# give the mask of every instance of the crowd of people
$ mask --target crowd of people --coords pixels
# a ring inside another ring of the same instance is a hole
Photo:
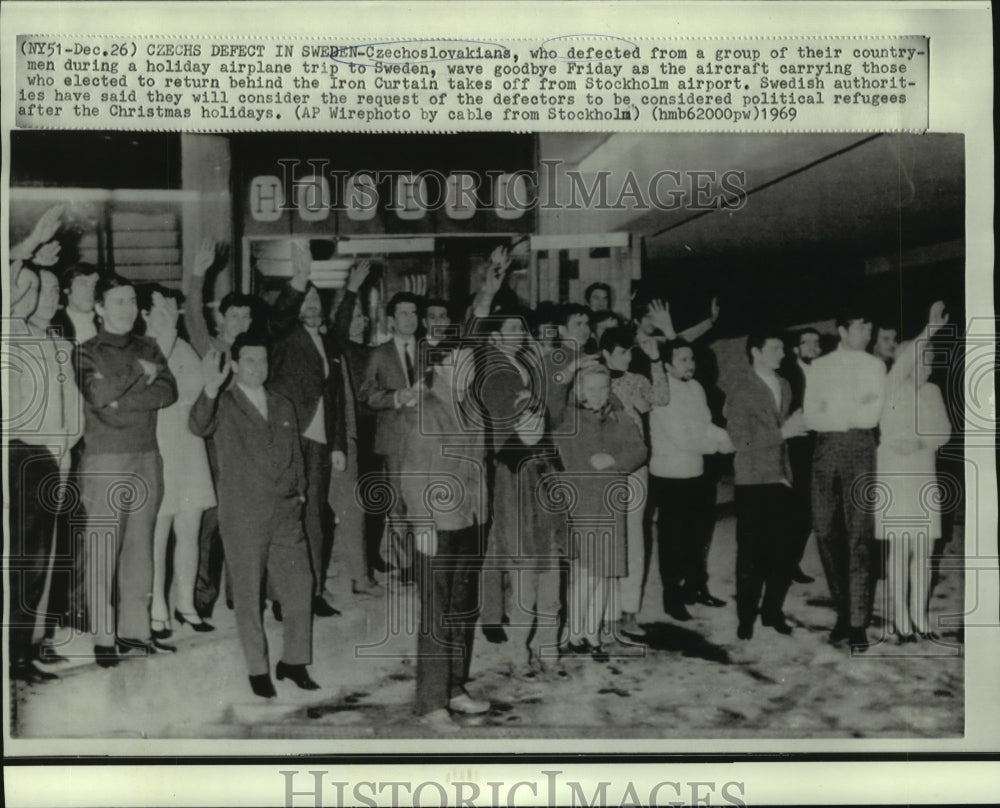
[[[721,314],[714,299],[704,320],[678,334],[665,302],[634,300],[630,318],[615,313],[611,287],[593,283],[583,301],[524,306],[508,284],[511,255],[497,246],[483,269],[483,283],[461,314],[453,302],[399,291],[386,302],[387,333],[374,333],[364,305],[372,279],[368,261],[355,264],[330,313],[310,277],[309,247],[292,243],[292,275],[273,302],[233,291],[217,302],[212,329],[203,314],[205,280],[222,255],[210,241],[200,245],[189,276],[183,318],[177,293],[75,263],[58,272],[60,212],[56,207],[11,251],[11,338],[37,372],[10,373],[11,676],[32,683],[54,678],[58,654],[45,637],[58,620],[91,632],[97,665],[177,651],[170,638],[183,629],[207,633],[219,597],[234,610],[250,688],[261,698],[276,696],[263,622],[266,605],[282,623],[282,649],[273,674],[304,689],[320,688],[311,672],[313,619],[337,616],[342,599],[419,589],[416,712],[436,732],[454,731],[453,714],[484,713],[491,705],[465,691],[477,631],[540,671],[555,658],[583,654],[605,662],[614,643],[642,644],[645,633],[638,619],[655,544],[665,613],[677,622],[692,620],[691,608],[727,605],[709,590],[708,559],[716,518],[719,456],[733,455],[736,518],[736,637],[751,641],[757,624],[791,635],[783,604],[792,583],[812,581],[798,565],[814,532],[835,610],[829,641],[865,651],[873,609],[875,537],[888,541],[892,621],[900,643],[935,637],[928,617],[929,557],[942,528],[933,504],[935,450],[951,435],[941,393],[928,379],[927,342],[948,319],[942,303],[933,304],[924,333],[901,346],[880,331],[870,354],[872,324],[860,308],[837,318],[837,348],[822,356],[819,331],[762,329],[746,337],[747,366],[718,408],[695,377],[697,355]],[[877,515],[868,488],[886,486],[895,507],[930,520],[907,529]],[[350,591],[328,590],[334,542]],[[86,514],[84,531],[61,530],[69,512]],[[36,630],[36,615],[48,615],[42,637]],[[72,560],[53,575],[55,557]]]

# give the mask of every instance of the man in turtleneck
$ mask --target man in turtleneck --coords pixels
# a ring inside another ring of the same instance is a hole
[[[119,656],[145,656],[154,652],[176,650],[150,638],[150,617],[153,571],[153,528],[163,492],[162,467],[156,436],[157,411],[177,401],[177,385],[162,353],[153,339],[131,333],[138,311],[134,287],[129,280],[112,275],[97,282],[94,305],[102,324],[97,335],[76,349],[74,360],[84,400],[84,449],[80,472],[81,499],[87,510],[86,549],[85,558],[91,589],[88,603],[96,659],[103,667],[117,664]],[[114,529],[116,546],[108,546],[109,523]],[[115,625],[104,625],[105,615],[116,615]],[[117,598],[110,590],[117,580]]]
[[[332,616],[340,613],[325,600],[323,595],[332,547],[332,523],[324,519],[333,468],[343,472],[346,467],[346,442],[345,401],[341,355],[332,336],[320,330],[324,319],[319,289],[309,283],[311,256],[307,246],[293,244],[292,259],[294,274],[275,303],[269,321],[269,327],[275,342],[271,357],[272,370],[267,387],[292,401],[300,429],[307,485],[304,521],[313,575],[313,613],[317,616]]]

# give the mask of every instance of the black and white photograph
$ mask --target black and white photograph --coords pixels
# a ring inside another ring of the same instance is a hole
[[[8,402],[4,437],[9,489],[9,736],[14,739],[453,739],[727,739],[960,739],[966,730],[964,556],[980,537],[966,516],[969,473],[964,441],[966,148],[962,134],[292,133],[201,134],[115,131],[14,131],[10,137]]]

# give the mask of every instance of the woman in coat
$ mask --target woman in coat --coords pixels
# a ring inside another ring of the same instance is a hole
[[[600,642],[601,625],[605,618],[613,579],[627,576],[629,564],[641,563],[641,559],[628,559],[626,549],[627,515],[630,508],[642,507],[641,498],[629,483],[629,475],[644,463],[648,453],[639,429],[633,419],[621,409],[612,405],[610,372],[605,365],[593,364],[582,368],[576,375],[575,400],[566,410],[565,419],[576,419],[575,425],[564,419],[557,441],[564,472],[558,476],[562,485],[550,491],[550,496],[566,505],[569,521],[570,579],[568,613],[569,630],[568,649],[574,653],[590,653],[597,661],[607,661],[608,655]]]

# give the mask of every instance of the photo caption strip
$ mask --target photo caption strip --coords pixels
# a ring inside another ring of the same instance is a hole
[[[574,35],[534,42],[526,40],[422,39],[368,43],[339,40],[270,40],[143,37],[17,36],[16,124],[23,128],[116,128],[145,131],[174,129],[391,132],[431,128],[450,131],[637,131],[808,132],[831,131],[925,132],[928,127],[929,38],[920,36],[630,40],[614,36]]]

